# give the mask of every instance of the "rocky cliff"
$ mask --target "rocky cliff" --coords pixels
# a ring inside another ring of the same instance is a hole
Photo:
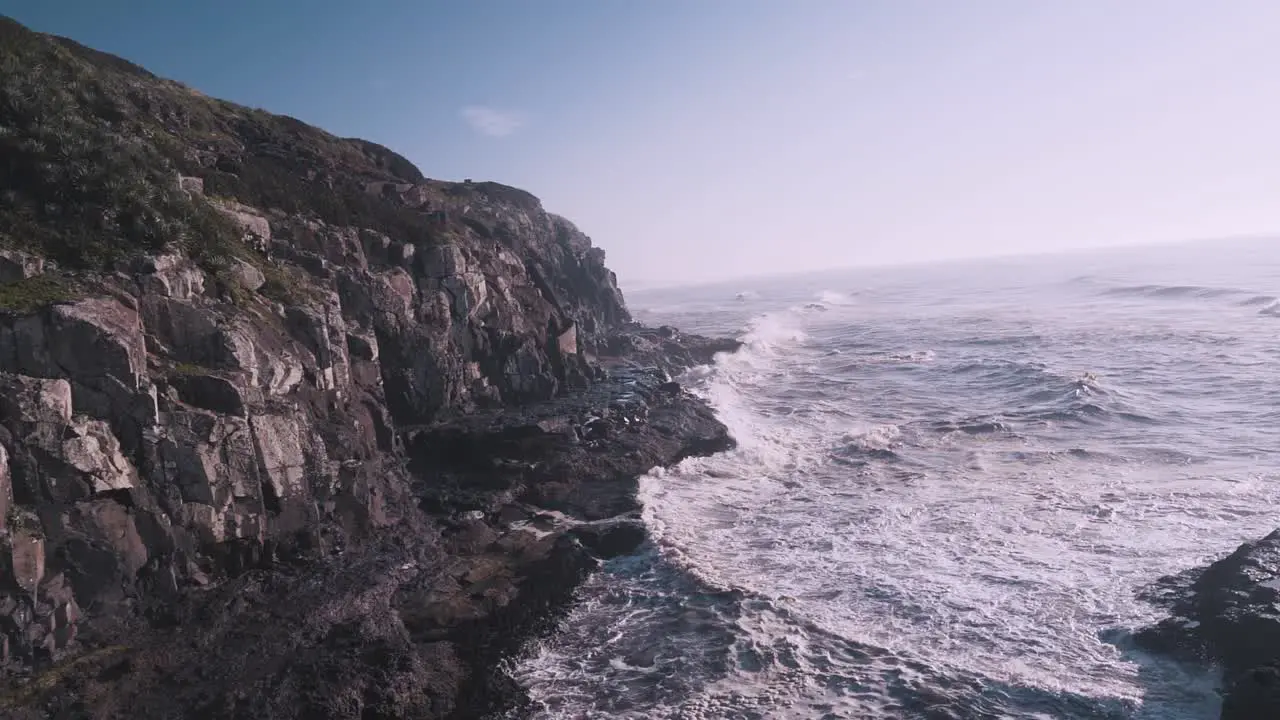
[[[645,536],[635,519],[635,477],[651,468],[733,443],[707,407],[670,381],[670,374],[735,345],[632,325],[615,278],[588,237],[523,191],[492,183],[449,183],[426,179],[409,161],[373,143],[336,137],[292,119],[215,100],[122,60],[0,19],[0,676],[0,713],[7,717],[405,718],[472,717],[518,704],[519,692],[503,676],[496,661],[546,625],[599,558],[632,550]]]

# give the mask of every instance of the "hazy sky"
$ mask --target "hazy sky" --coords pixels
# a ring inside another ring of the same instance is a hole
[[[490,179],[529,189],[592,235],[624,282],[671,282],[838,266],[1175,240],[1280,230],[1280,6],[1275,0],[586,0],[346,1],[0,0],[0,13],[120,55],[214,95],[298,117],[338,133],[388,144],[433,177]]]

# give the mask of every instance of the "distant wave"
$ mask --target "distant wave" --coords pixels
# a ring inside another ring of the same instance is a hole
[[[1276,317],[1280,317],[1280,300],[1273,300],[1271,303],[1262,308],[1257,312],[1261,315]]]
[[[1276,304],[1280,299],[1272,295],[1258,294],[1240,302],[1239,305],[1247,307],[1266,306]]]
[[[1250,291],[1242,289],[1187,285],[1139,285],[1111,288],[1103,291],[1102,295],[1113,296],[1129,296],[1178,299],[1182,298],[1197,299],[1204,299],[1244,295],[1253,295]]]
[[[976,392],[1004,391],[1014,393],[1009,407],[1002,415],[1007,419],[1038,422],[1076,422],[1094,424],[1109,420],[1120,420],[1154,424],[1154,419],[1136,409],[1113,389],[1105,387],[1099,377],[1092,373],[1066,374],[1053,371],[1043,364],[1000,360],[963,364],[954,370],[957,375],[974,377],[970,382]]]

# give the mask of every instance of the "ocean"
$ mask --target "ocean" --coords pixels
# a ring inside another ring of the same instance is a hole
[[[1140,718],[1169,720],[1217,718],[1219,677],[1210,669],[1180,665],[1135,649],[1130,634],[1165,614],[1143,596],[1157,578],[1201,565],[1280,527],[1280,242],[1239,242],[860,270],[629,294],[637,319],[700,333],[738,335],[746,347],[683,379],[710,401],[741,443],[739,449],[642,478],[641,495],[653,541],[638,555],[611,561],[580,590],[578,603],[556,632],[513,663],[513,673],[532,695],[540,718]]]

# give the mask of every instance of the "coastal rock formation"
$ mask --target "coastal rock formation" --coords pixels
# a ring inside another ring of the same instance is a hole
[[[500,184],[430,181],[405,159],[373,143],[335,137],[298,121],[212,99],[122,60],[0,19],[0,259],[0,715],[16,718],[81,717],[465,718],[515,706],[521,693],[501,671],[500,659],[550,623],[598,559],[632,551],[646,539],[637,515],[636,478],[652,468],[732,447],[733,441],[705,405],[671,378],[738,345],[633,324],[603,253],[569,221],[546,212],[533,195]]]
[[[1164,597],[1171,610],[1171,617],[1138,633],[1137,640],[1143,647],[1183,658],[1220,665],[1224,671],[1223,720],[1280,717],[1280,529],[1257,542],[1245,543],[1230,555],[1204,568],[1163,579],[1158,585],[1158,597]]]

